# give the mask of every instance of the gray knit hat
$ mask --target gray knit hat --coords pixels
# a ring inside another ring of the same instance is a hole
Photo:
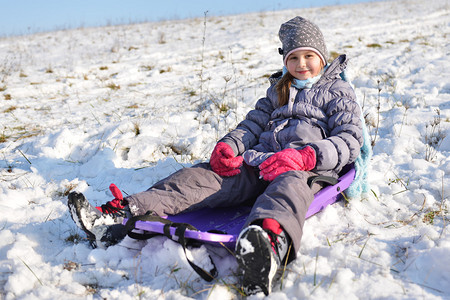
[[[317,53],[320,57],[326,66],[328,58],[328,53],[322,33],[316,25],[309,21],[301,17],[298,16],[282,24],[279,31],[279,38],[282,44],[282,48],[279,48],[279,53],[283,55],[283,62],[286,66],[286,59],[292,52],[303,49],[307,50],[311,50]]]

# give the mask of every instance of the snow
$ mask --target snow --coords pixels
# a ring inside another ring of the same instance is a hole
[[[347,71],[361,102],[375,147],[369,174],[372,192],[360,198],[335,204],[307,220],[298,257],[290,266],[268,299],[450,299],[450,242],[448,209],[450,178],[450,118],[449,1],[400,0],[387,2],[272,12],[188,20],[71,30],[0,39],[0,299],[232,299],[241,297],[237,291],[236,260],[224,249],[209,246],[191,250],[192,256],[206,266],[211,262],[202,260],[211,253],[221,278],[208,284],[190,269],[180,245],[163,237],[141,242],[127,238],[118,245],[105,249],[92,250],[70,217],[67,205],[67,193],[72,190],[83,192],[90,201],[99,206],[112,198],[108,185],[113,182],[127,194],[138,193],[178,169],[208,159],[216,141],[236,125],[268,88],[267,76],[281,68],[277,34],[280,24],[298,14],[316,22],[323,31],[330,51],[347,54],[351,59]],[[248,298],[261,300],[265,295],[259,294]]]

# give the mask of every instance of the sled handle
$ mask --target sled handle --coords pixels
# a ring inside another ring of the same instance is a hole
[[[329,176],[318,175],[320,176],[312,176],[308,178],[308,184],[311,189],[313,185],[314,184],[318,182],[323,182],[329,185],[336,185],[339,181],[339,180],[333,177]]]

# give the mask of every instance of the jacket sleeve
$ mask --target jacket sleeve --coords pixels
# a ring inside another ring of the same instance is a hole
[[[254,109],[249,112],[244,120],[233,130],[223,137],[220,141],[226,143],[231,146],[236,155],[240,155],[247,150],[250,149],[257,144],[260,136],[270,119],[271,114],[274,109],[274,105],[273,101],[274,97],[274,86],[271,86],[267,91],[266,97],[259,99],[256,104]]]
[[[338,172],[346,165],[353,162],[357,157],[363,144],[361,109],[356,100],[356,96],[353,90],[349,84],[341,80],[337,80],[331,84],[328,90],[330,99],[326,107],[325,112],[328,118],[328,128],[329,132],[326,138],[308,144],[315,149],[317,160],[315,170],[319,171],[328,170],[334,170]]]

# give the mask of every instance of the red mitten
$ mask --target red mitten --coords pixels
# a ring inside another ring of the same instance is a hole
[[[302,157],[304,165],[304,171],[309,171],[313,169],[315,167],[316,163],[316,155],[315,151],[312,147],[308,146],[307,146],[299,150],[298,151]]]
[[[216,173],[221,176],[233,176],[238,174],[242,171],[238,168],[242,166],[243,159],[240,155],[236,157],[232,149],[229,145],[224,142],[218,142],[213,151],[210,159],[210,163],[212,170]]]
[[[265,180],[270,181],[274,180],[277,176],[288,171],[295,170],[303,170],[308,171],[314,168],[315,164],[315,151],[311,147],[307,146],[305,148],[298,150],[291,148],[285,149],[281,151],[276,153],[263,162],[259,167],[260,169],[260,174]]]
[[[301,170],[303,167],[303,161],[297,150],[292,148],[288,148],[274,154],[263,162],[259,167],[260,169],[260,174],[265,180],[270,181],[274,180],[277,176],[288,171],[295,170]]]

